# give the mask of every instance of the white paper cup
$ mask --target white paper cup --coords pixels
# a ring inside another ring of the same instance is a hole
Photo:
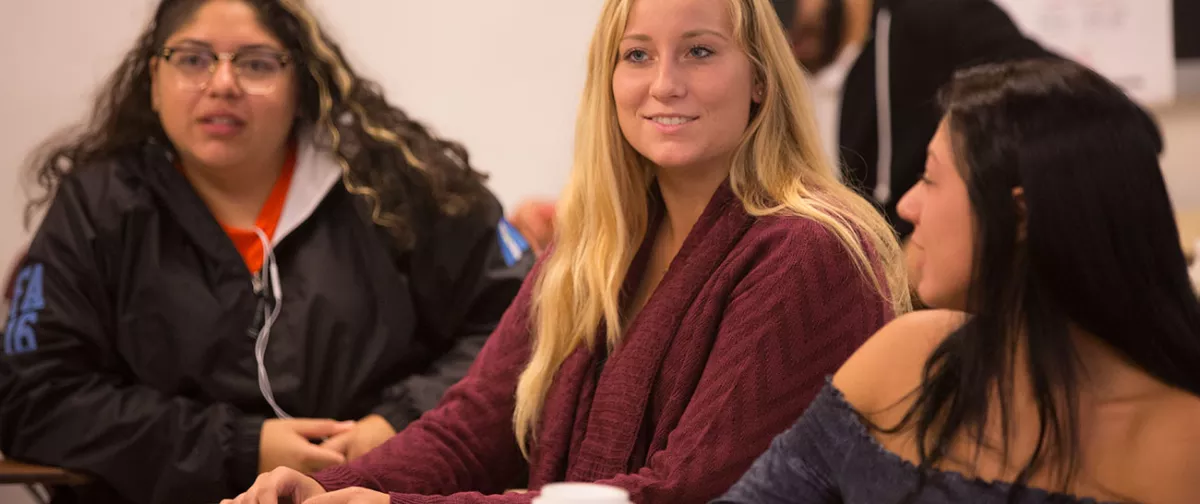
[[[631,504],[628,492],[623,489],[611,486],[591,483],[553,483],[542,487],[540,495],[533,499],[533,504]]]

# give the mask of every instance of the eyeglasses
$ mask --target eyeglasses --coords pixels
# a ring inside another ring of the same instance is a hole
[[[157,54],[179,73],[181,88],[192,91],[206,89],[221,60],[229,60],[236,73],[239,87],[248,94],[263,95],[273,92],[283,77],[284,69],[291,61],[290,54],[262,49],[256,49],[235,53],[216,53],[210,50],[198,48],[173,48],[165,47]]]

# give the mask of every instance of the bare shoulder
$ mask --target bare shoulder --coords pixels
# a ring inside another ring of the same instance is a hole
[[[1135,441],[1133,446],[1126,447],[1125,454],[1131,466],[1122,468],[1127,475],[1135,475],[1129,485],[1135,495],[1144,498],[1144,502],[1200,502],[1200,488],[1195,483],[1200,477],[1200,430],[1195,427],[1200,424],[1200,398],[1183,390],[1174,389],[1141,413],[1142,421],[1135,424],[1134,434],[1128,438]]]
[[[960,312],[945,310],[921,310],[898,317],[878,331],[848,359],[834,376],[833,383],[858,411],[866,413],[883,409],[896,404],[920,384],[922,371],[927,360],[937,346],[966,321],[966,315]]]
[[[1179,467],[1183,468],[1180,477],[1176,479],[1176,490],[1180,502],[1200,502],[1200,487],[1194,483],[1200,479],[1200,430],[1195,427],[1200,424],[1200,398],[1192,394],[1180,391],[1178,401],[1178,412],[1173,431],[1179,433],[1180,442],[1176,444],[1183,448],[1179,448]]]

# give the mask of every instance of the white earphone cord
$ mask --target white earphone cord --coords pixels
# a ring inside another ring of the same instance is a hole
[[[255,351],[258,383],[261,394],[271,407],[278,418],[287,419],[292,417],[280,408],[276,402],[273,394],[265,365],[265,356],[271,329],[278,317],[282,306],[282,289],[277,267],[270,241],[261,229],[256,228],[255,231],[263,247],[263,264],[260,271],[260,281],[262,289],[269,289],[274,299],[274,306],[269,310],[264,306],[264,322],[256,338]]]

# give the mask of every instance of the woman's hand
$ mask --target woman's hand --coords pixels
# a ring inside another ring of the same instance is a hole
[[[359,487],[352,487],[333,492],[327,493],[313,497],[303,502],[303,504],[390,504],[390,495]]]
[[[373,414],[358,421],[354,428],[331,438],[323,443],[320,447],[344,454],[347,460],[352,460],[372,450],[394,436],[396,432],[390,423],[381,416]]]
[[[259,472],[264,473],[280,467],[286,467],[307,473],[315,472],[329,466],[345,463],[346,459],[343,453],[314,444],[311,440],[329,438],[349,431],[355,428],[355,422],[341,422],[325,419],[267,419],[263,424],[260,435],[260,457]]]
[[[252,487],[234,499],[223,500],[221,504],[277,504],[282,499],[288,499],[295,504],[307,502],[312,498],[326,494],[324,488],[315,480],[290,468],[281,467],[270,472],[261,474],[256,480]],[[348,501],[329,501],[331,502],[352,502]]]
[[[555,201],[539,200],[524,200],[508,218],[510,224],[518,230],[530,245],[536,255],[540,255],[545,249],[553,238],[554,233]]]

